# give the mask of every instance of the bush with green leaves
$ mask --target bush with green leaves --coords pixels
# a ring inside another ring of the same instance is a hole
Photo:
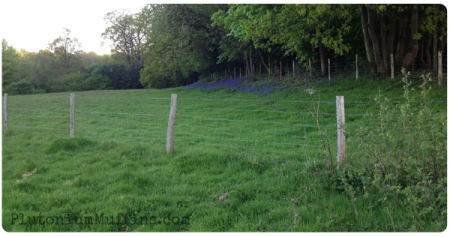
[[[10,95],[18,95],[33,94],[35,91],[35,89],[32,83],[29,79],[23,79],[19,81],[11,83],[5,87],[4,92],[9,94]]]
[[[431,80],[428,75],[422,75],[423,82],[419,87],[421,95],[421,101],[413,101],[411,95],[416,92],[408,78],[409,74],[403,69],[404,96],[406,102],[399,104],[392,103],[380,93],[375,97],[379,109],[377,114],[368,114],[372,122],[370,127],[361,127],[354,141],[358,143],[359,149],[352,154],[347,154],[347,162],[338,172],[346,191],[352,197],[359,189],[364,197],[372,200],[375,196],[377,201],[384,204],[388,212],[398,206],[406,206],[411,208],[408,214],[411,218],[410,231],[421,231],[427,222],[435,223],[441,231],[446,228],[447,200],[447,123],[446,118],[432,113],[427,96],[431,88],[428,84]],[[363,190],[360,190],[355,183],[359,183]],[[392,225],[395,226],[395,221],[391,216]],[[352,181],[353,185],[348,184]]]
[[[101,90],[110,89],[111,82],[109,78],[103,75],[95,75],[97,74],[90,75],[87,73],[82,73],[78,72],[76,73],[66,74],[51,81],[51,92],[79,91],[97,90]]]
[[[328,138],[326,133],[318,131],[324,144],[323,152],[325,159],[311,165],[308,161],[309,172],[316,181],[316,186],[321,188],[328,193],[337,193],[347,196],[349,207],[352,211],[359,230],[363,231],[373,225],[361,221],[368,219],[359,215],[357,200],[362,200],[368,204],[371,213],[386,215],[392,226],[392,231],[443,231],[447,226],[447,123],[445,115],[431,110],[431,101],[427,98],[431,88],[429,75],[422,75],[422,84],[418,85],[419,92],[412,86],[413,82],[407,78],[411,75],[403,69],[402,74],[403,91],[404,101],[393,103],[379,92],[375,99],[378,108],[376,113],[366,114],[372,124],[361,124],[356,134],[348,132],[350,127],[343,126],[347,139],[348,152],[341,167],[335,168],[330,158],[332,154],[327,148]],[[311,107],[315,110],[311,113],[320,126],[315,105]],[[312,101],[313,89],[307,89]],[[399,220],[396,216],[408,216]]]

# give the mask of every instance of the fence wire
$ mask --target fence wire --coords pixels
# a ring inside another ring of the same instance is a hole
[[[252,158],[291,162],[304,162],[309,159],[318,159],[327,155],[335,156],[337,152],[336,101],[322,101],[320,112],[315,113],[310,101],[294,100],[251,100],[179,97],[174,132],[175,149],[203,149],[207,148],[225,152],[231,151]],[[146,97],[93,97],[75,96],[75,136],[120,143],[141,144],[163,150],[166,145],[170,98]],[[8,103],[9,125],[11,129],[27,133],[50,134],[69,138],[70,130],[70,121],[69,96],[45,96],[33,97],[33,102],[24,97],[13,96]],[[359,119],[364,116],[377,117],[381,114],[355,113],[351,111],[361,111],[361,107],[369,111],[376,108],[376,101],[346,101],[346,121],[345,130],[348,143],[346,151],[363,155],[358,149],[360,131],[379,131],[386,128],[362,124]],[[398,124],[389,128],[396,134],[406,133],[407,126]],[[190,106],[193,101],[212,102],[205,106]],[[259,114],[262,120],[246,119],[248,114]],[[319,116],[320,126],[312,119],[312,112]],[[382,103],[394,104],[407,103],[407,101],[390,101]],[[429,119],[447,116],[443,114],[433,114]],[[130,104],[142,99],[146,99],[145,104]],[[298,103],[294,110],[284,104]],[[446,103],[446,101],[426,101],[431,104]],[[220,117],[215,117],[217,111],[227,111]],[[390,119],[394,120],[401,115],[393,114]],[[404,138],[405,143],[415,142],[408,138]],[[413,101],[416,105],[425,101]],[[229,103],[235,108],[226,108]],[[203,116],[196,116],[201,110]],[[275,113],[279,116],[268,116]],[[272,104],[265,102],[277,102]]]

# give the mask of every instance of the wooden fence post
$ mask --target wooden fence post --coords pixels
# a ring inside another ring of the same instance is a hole
[[[280,59],[280,79],[281,81],[282,73],[282,63]]]
[[[356,54],[356,78],[357,80],[359,76],[358,65],[358,54]]]
[[[338,167],[341,167],[345,158],[346,151],[345,130],[344,125],[345,127],[345,113],[344,96],[336,96],[337,122],[337,157]]]
[[[8,128],[8,123],[7,106],[7,101],[8,95],[6,92],[4,95],[4,104],[3,108],[4,108],[3,112],[4,116],[4,132],[6,135]]]
[[[70,137],[74,137],[74,123],[75,125],[74,120],[74,101],[75,93],[71,93],[70,96]]]
[[[330,59],[328,59],[328,68],[329,82],[331,79],[330,66]]]
[[[292,61],[293,67],[293,77],[295,77],[295,65],[294,61]]]
[[[309,59],[309,67],[310,75],[310,79],[312,77],[311,70],[311,59]]]
[[[173,152],[173,142],[174,130],[174,126],[176,110],[177,98],[177,94],[172,94],[171,101],[171,106],[168,124],[167,137],[167,141],[166,152],[169,153]]]
[[[391,54],[391,79],[394,79],[394,61],[393,54]]]
[[[442,51],[438,51],[438,83],[440,87],[442,83]]]

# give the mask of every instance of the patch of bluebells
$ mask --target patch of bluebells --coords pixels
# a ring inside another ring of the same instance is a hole
[[[247,78],[243,78],[241,79],[230,79],[222,81],[210,83],[202,82],[193,83],[193,84],[185,86],[186,87],[188,87],[210,89],[225,88],[234,89],[244,83]]]
[[[247,84],[245,83],[248,78],[244,78],[240,79],[230,79],[222,81],[210,83],[202,82],[198,82],[184,87],[190,88],[194,88],[215,89],[222,88],[233,89],[240,93],[268,94],[281,92],[284,91],[288,91],[288,88],[283,88],[277,90],[276,85],[272,84],[268,81],[264,81],[257,84]]]

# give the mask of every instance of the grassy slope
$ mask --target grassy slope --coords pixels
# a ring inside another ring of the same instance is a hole
[[[384,207],[358,196],[356,201],[361,229],[357,225],[354,213],[344,193],[326,191],[313,175],[314,167],[298,163],[275,162],[271,159],[249,158],[246,152],[202,144],[176,143],[175,154],[165,155],[164,126],[155,130],[161,139],[154,141],[139,140],[142,144],[114,141],[104,141],[124,131],[101,130],[111,125],[116,128],[133,119],[140,123],[139,116],[123,118],[122,123],[110,124],[105,121],[95,122],[95,118],[80,114],[77,118],[79,123],[84,123],[85,131],[76,132],[76,138],[68,139],[69,132],[49,133],[45,130],[39,130],[45,133],[24,133],[12,126],[9,133],[3,137],[3,224],[3,228],[8,231],[343,231],[392,231],[391,222]],[[76,109],[83,111],[163,115],[157,123],[167,124],[170,100],[97,98],[81,98],[86,97],[147,97],[170,98],[171,93],[178,93],[177,117],[190,116],[303,124],[315,124],[310,114],[274,113],[225,110],[226,109],[286,111],[308,112],[301,103],[274,102],[270,100],[308,100],[309,95],[297,90],[267,95],[233,93],[226,90],[175,89],[160,90],[98,91],[76,93]],[[166,216],[177,217],[190,216],[190,225],[173,224],[67,225],[27,225],[11,224],[12,213],[22,213],[26,216],[62,216],[66,214],[92,216],[99,213],[116,218],[119,213],[132,213],[136,216],[155,216],[157,221],[163,221]],[[364,82],[343,81],[313,85],[320,91],[322,113],[335,113],[335,95],[344,95],[346,101],[372,101],[379,88],[384,89],[395,82]],[[11,102],[29,102],[66,103],[68,99],[37,98],[41,95],[9,97],[10,107],[35,109],[48,108],[66,109],[69,105],[53,104],[15,104]],[[405,214],[409,210],[405,207],[392,210],[397,232],[408,230],[412,222]],[[376,111],[376,104],[346,104],[346,114],[363,114]],[[384,94],[392,100],[402,100],[402,84],[387,90]],[[434,89],[429,99],[433,100],[446,101],[446,89]],[[38,111],[35,115],[64,117],[60,121],[67,122],[67,112]],[[362,116],[346,116],[347,123],[368,124],[368,119]],[[308,190],[295,207],[301,220],[294,218],[294,212],[290,199],[302,196],[305,186]],[[446,104],[433,104],[435,114],[446,114]],[[191,100],[182,98],[261,100],[269,98],[269,101]],[[336,120],[334,115],[321,117],[321,122],[331,126]],[[22,181],[21,175],[35,169],[38,173]],[[223,192],[231,192],[227,201],[218,201]],[[215,143],[220,141],[199,138],[195,141]],[[218,108],[223,110],[193,109],[185,107]],[[87,132],[94,131],[104,140],[95,138]],[[440,230],[431,223],[428,231]],[[67,93],[57,93],[49,96],[67,96]],[[284,158],[268,153],[268,158]],[[334,137],[335,129],[330,129],[330,137]],[[105,106],[104,104],[125,105],[129,106]],[[132,133],[133,125],[124,132]],[[177,206],[178,201],[183,202],[183,207]],[[67,124],[61,124],[62,128],[67,129]],[[10,117],[10,124],[14,125],[14,120]],[[58,118],[51,121],[59,124]],[[198,130],[192,129],[193,133],[198,134]],[[297,161],[305,161],[304,156]],[[316,160],[320,168],[320,160]]]

